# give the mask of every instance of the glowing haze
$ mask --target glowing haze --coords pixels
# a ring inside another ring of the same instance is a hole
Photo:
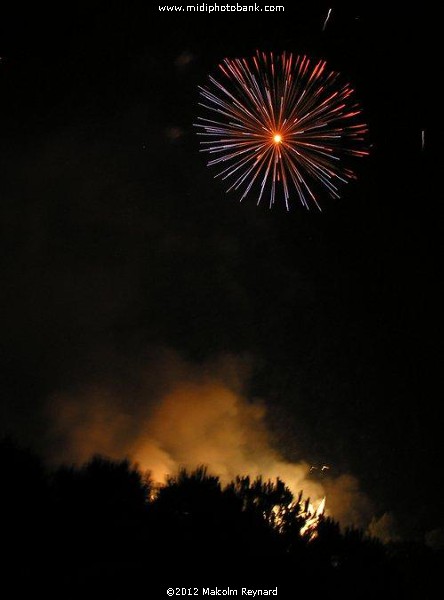
[[[185,363],[172,354],[166,354],[152,362],[138,378],[138,383],[130,390],[119,390],[116,384],[93,384],[81,390],[54,396],[48,405],[52,423],[52,459],[56,462],[83,462],[97,452],[113,458],[128,457],[138,463],[143,470],[150,470],[154,481],[162,483],[167,475],[174,474],[181,465],[191,469],[202,464],[207,465],[210,472],[219,475],[224,484],[237,475],[262,476],[266,479],[280,477],[296,495],[300,490],[316,504],[327,494],[327,511],[344,524],[365,524],[370,516],[369,500],[360,492],[357,480],[348,474],[335,478],[327,477],[321,482],[309,477],[310,464],[302,459],[297,462],[288,462],[273,445],[267,426],[267,408],[263,402],[246,400],[242,392],[244,382],[248,375],[248,368],[245,362],[226,358],[200,368]]]

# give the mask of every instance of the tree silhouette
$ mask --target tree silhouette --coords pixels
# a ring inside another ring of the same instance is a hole
[[[423,575],[430,564],[437,566],[439,555],[424,547],[391,544],[390,548],[352,528],[341,531],[340,524],[329,518],[320,518],[317,523],[315,540],[301,534],[308,506],[301,493],[296,499],[282,480],[266,481],[259,477],[239,476],[225,486],[202,465],[191,472],[182,468],[154,493],[150,478],[127,460],[116,461],[97,456],[80,467],[63,466],[51,473],[44,468],[41,461],[29,451],[20,448],[7,439],[0,444],[0,465],[2,476],[1,504],[2,542],[11,561],[29,575],[45,577],[50,564],[53,579],[58,577],[64,586],[74,577],[86,583],[106,577],[109,581],[118,576],[134,578],[134,572],[150,572],[153,579],[158,576],[156,565],[189,565],[191,560],[204,571],[204,564],[222,565],[232,575],[237,567],[245,582],[249,561],[253,566],[252,575],[258,583],[260,575],[273,573],[280,583],[288,580],[294,593],[294,581],[316,581],[317,590],[323,584],[328,588],[362,590],[362,585],[378,585],[380,590],[395,590],[412,587],[412,574]]]
[[[126,560],[138,553],[143,545],[142,534],[147,531],[147,508],[151,487],[149,479],[127,460],[113,461],[103,457],[96,456],[80,468],[70,467],[61,467],[54,474],[52,480],[52,489],[55,506],[55,513],[60,523],[56,533],[57,543],[61,545],[68,536],[72,541],[72,553],[78,552],[86,562],[94,555],[102,560],[117,559]]]
[[[42,540],[47,531],[50,514],[50,493],[46,473],[42,463],[30,450],[21,448],[9,439],[5,439],[0,442],[0,470],[2,482],[0,496],[0,521],[2,544],[3,548],[11,562],[17,561],[23,564],[30,564],[39,553]]]

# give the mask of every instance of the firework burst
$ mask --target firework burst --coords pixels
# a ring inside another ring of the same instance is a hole
[[[216,176],[230,182],[228,190],[241,190],[241,201],[253,190],[257,189],[258,203],[267,196],[271,208],[278,196],[282,196],[288,211],[291,194],[295,194],[307,209],[312,201],[320,209],[317,197],[319,190],[323,188],[333,197],[339,197],[339,185],[356,177],[347,165],[347,158],[368,155],[365,145],[367,129],[361,118],[361,109],[353,98],[355,92],[348,83],[341,82],[340,74],[328,70],[324,60],[314,61],[306,57],[285,53],[277,55],[258,52],[252,59],[225,59],[219,66],[220,79],[210,76],[208,86],[199,88],[203,100],[198,104],[213,114],[198,118],[197,126],[203,151],[211,155],[208,165],[222,167]]]

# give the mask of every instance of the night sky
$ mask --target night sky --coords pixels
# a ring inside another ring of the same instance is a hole
[[[1,361],[1,430],[44,453],[47,440],[45,400],[57,391],[71,390],[87,381],[113,378],[128,385],[137,369],[160,348],[170,348],[188,361],[200,363],[225,354],[247,358],[252,363],[249,396],[264,398],[277,443],[289,460],[301,454],[315,464],[324,462],[355,475],[380,512],[393,511],[405,535],[416,536],[443,526],[439,497],[443,482],[441,385],[438,375],[440,189],[432,167],[434,130],[441,101],[433,82],[433,23],[438,17],[417,6],[415,12],[389,13],[379,8],[334,8],[325,33],[321,30],[329,5],[308,3],[309,9],[287,5],[285,14],[179,15],[159,13],[156,6],[120,3],[120,8],[84,11],[60,5],[58,14],[38,7],[31,13],[2,14],[0,26],[0,63]],[[279,203],[271,211],[249,196],[241,205],[206,166],[192,125],[198,114],[198,88],[224,57],[251,56],[256,49],[303,53],[322,59],[353,83],[370,128],[371,156],[355,163],[359,178],[345,187],[340,200],[321,198],[322,212],[306,210],[295,200],[289,213]],[[425,149],[421,149],[421,129],[425,129]]]

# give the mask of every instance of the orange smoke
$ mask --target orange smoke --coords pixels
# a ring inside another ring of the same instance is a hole
[[[261,476],[266,479],[282,479],[296,496],[302,490],[316,506],[327,495],[327,512],[340,519],[343,524],[361,524],[361,508],[367,509],[368,501],[360,491],[356,479],[348,475],[335,479],[327,478],[321,483],[310,478],[310,466],[306,461],[290,462],[284,459],[272,443],[266,425],[266,406],[262,403],[249,401],[242,395],[242,381],[245,377],[244,366],[239,368],[231,358],[206,367],[203,373],[177,359],[170,357],[153,366],[152,375],[143,377],[144,383],[139,390],[130,394],[116,392],[113,386],[92,386],[77,394],[63,394],[52,399],[50,409],[53,426],[52,437],[56,441],[53,459],[58,462],[83,462],[98,453],[114,458],[127,457],[138,463],[142,469],[151,471],[154,481],[162,483],[168,475],[175,474],[179,467],[195,468],[199,465],[206,465],[209,472],[218,475],[225,484],[238,475]],[[149,399],[146,387],[149,381]]]
[[[206,464],[210,472],[220,475],[222,481],[227,483],[237,475],[262,476],[266,479],[280,477],[296,492],[303,487],[306,493],[317,498],[322,495],[322,489],[318,484],[306,480],[308,465],[302,462],[297,464],[285,462],[271,446],[265,425],[265,409],[263,405],[250,403],[216,381],[197,384],[181,384],[165,396],[153,412],[146,426],[146,438],[139,439],[134,448],[134,457],[143,465],[150,466],[154,479],[162,480],[180,465],[193,469],[199,464]],[[169,459],[166,463],[162,459],[156,463],[153,450]]]

